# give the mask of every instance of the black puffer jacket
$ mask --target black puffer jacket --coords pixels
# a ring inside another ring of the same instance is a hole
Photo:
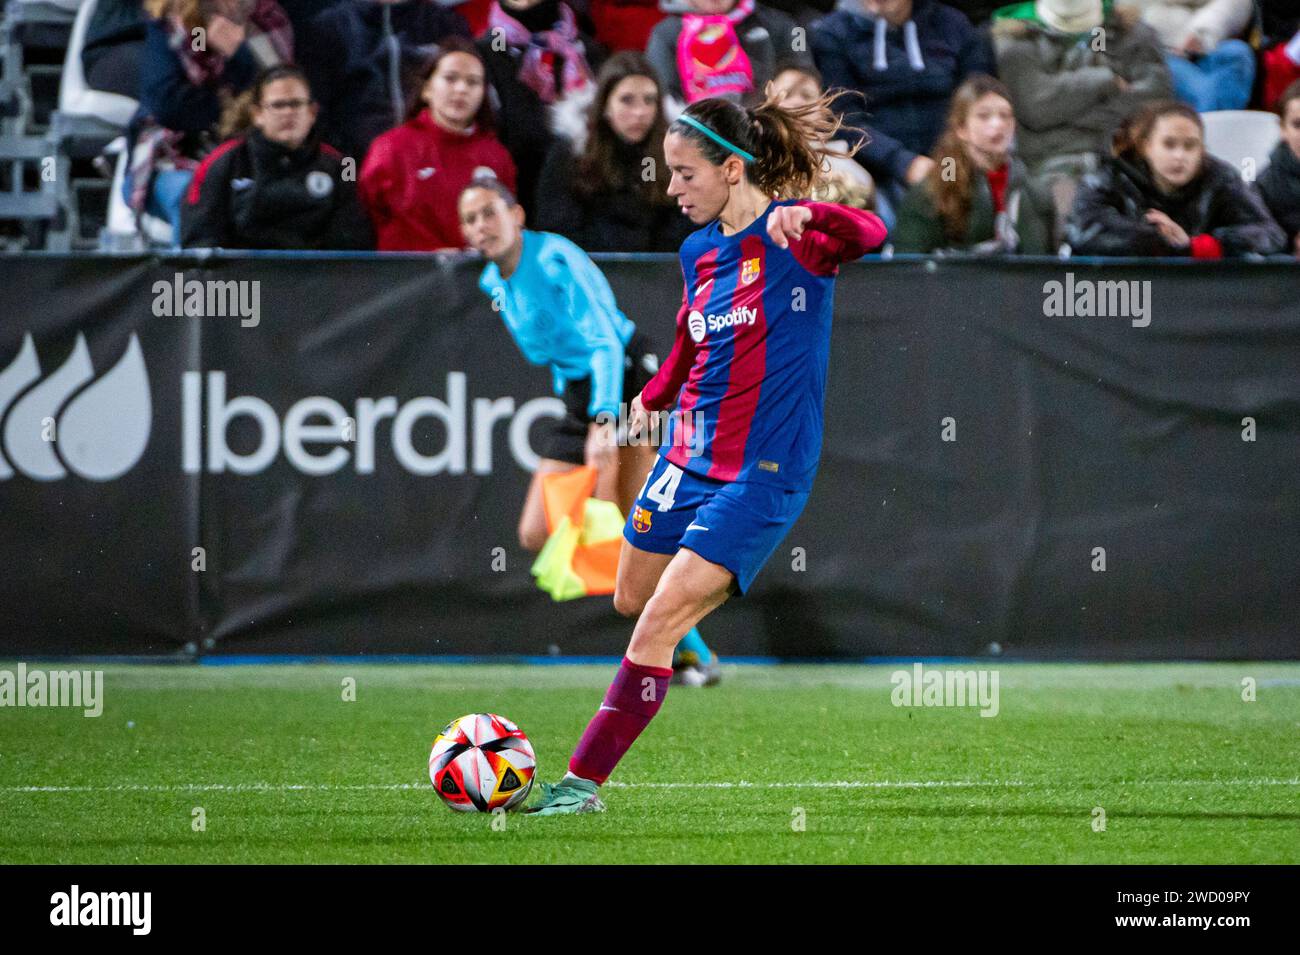
[[[588,252],[675,252],[696,227],[681,212],[675,201],[652,202],[639,187],[647,156],[662,164],[662,145],[631,145],[619,141],[617,159],[626,176],[623,185],[597,189],[582,181],[579,158],[588,143],[587,115],[594,97],[594,89],[570,95],[550,108],[550,119],[555,138],[543,164],[537,188],[535,228],[565,236]]]
[[[1269,254],[1281,251],[1285,237],[1257,194],[1245,183],[1231,165],[1207,155],[1202,173],[1185,186],[1166,195],[1156,187],[1145,161],[1131,153],[1104,160],[1101,168],[1085,177],[1076,196],[1065,236],[1075,255],[1130,256],[1191,256],[1192,248],[1177,248],[1166,242],[1155,225],[1147,221],[1144,214],[1150,209],[1164,212],[1191,237],[1208,234],[1219,242],[1224,256],[1240,256],[1248,253]]]
[[[182,246],[191,247],[282,249],[370,249],[375,246],[370,222],[358,200],[355,178],[344,179],[341,154],[318,140],[314,131],[299,148],[291,150],[266,139],[256,128],[245,136],[227,141],[211,153],[197,169],[182,206]]]
[[[1292,242],[1300,231],[1300,161],[1285,142],[1278,142],[1270,157],[1270,164],[1260,176],[1257,184],[1270,212]]]
[[[547,122],[547,107],[535,92],[519,76],[526,49],[506,44],[504,49],[495,34],[490,30],[477,40],[478,48],[486,63],[486,75],[494,109],[498,137],[509,152],[517,167],[517,197],[529,216],[535,216],[538,178],[553,138]],[[559,3],[554,0],[544,0],[524,11],[513,10],[507,11],[532,32],[548,31],[559,18]],[[595,74],[604,60],[605,51],[592,37],[582,32],[582,19],[578,16],[579,39],[588,68]],[[563,59],[555,57],[552,62],[558,88],[562,88]],[[566,4],[573,8],[581,4]]]

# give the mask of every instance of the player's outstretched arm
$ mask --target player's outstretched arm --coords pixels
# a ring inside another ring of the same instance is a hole
[[[812,273],[821,275],[830,274],[842,263],[855,260],[881,244],[887,235],[887,230],[878,216],[871,212],[833,203],[805,201],[778,208],[769,218],[768,231],[774,242],[782,248],[789,247],[800,263]]]

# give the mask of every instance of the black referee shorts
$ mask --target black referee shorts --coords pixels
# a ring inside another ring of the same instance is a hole
[[[587,412],[590,401],[591,382],[589,378],[568,381],[563,396],[567,411],[563,418],[556,420],[545,440],[541,453],[542,457],[579,465],[584,463],[588,425],[592,421]],[[658,370],[659,361],[646,335],[637,330],[625,347],[622,401],[629,403]]]

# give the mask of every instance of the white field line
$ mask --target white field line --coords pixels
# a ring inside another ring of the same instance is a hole
[[[271,783],[209,784],[125,784],[109,786],[0,786],[0,794],[68,793],[231,792],[242,793],[307,791],[312,792],[383,791],[426,790],[431,786],[427,782],[381,784],[275,784]],[[607,788],[646,789],[917,789],[940,788],[1014,788],[1055,786],[1059,783],[1030,783],[1018,780],[944,780],[769,782],[725,781],[689,783],[685,782],[609,782]],[[1109,786],[1232,786],[1237,787],[1300,786],[1300,777],[1214,780],[1125,780],[1088,783],[1088,789]]]

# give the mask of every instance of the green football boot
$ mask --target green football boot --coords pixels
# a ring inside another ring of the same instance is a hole
[[[597,812],[604,812],[606,807],[597,794],[598,786],[595,782],[568,775],[558,784],[542,783],[541,797],[524,809],[525,814],[552,815]]]

